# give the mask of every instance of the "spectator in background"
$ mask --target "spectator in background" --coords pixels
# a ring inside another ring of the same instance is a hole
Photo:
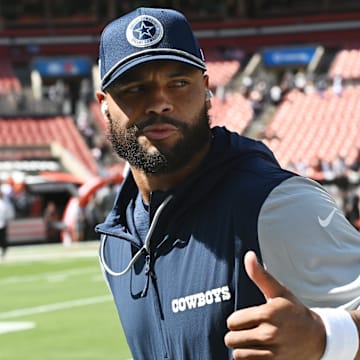
[[[336,75],[335,77],[334,75],[332,86],[334,94],[338,96],[341,96],[343,92],[343,81],[341,76],[340,75]]]
[[[277,105],[281,102],[282,98],[282,90],[280,86],[278,85],[272,85],[269,92],[270,101],[271,99],[272,104]]]
[[[113,184],[108,184],[99,190],[98,190],[96,194],[96,202],[98,205],[99,216],[101,219],[101,221],[103,221],[111,210],[112,209],[116,193],[115,192],[115,185]]]
[[[86,224],[85,213],[84,208],[79,205],[78,203],[74,212],[74,225],[72,233],[72,241],[76,242],[83,241],[85,237],[86,228]]]
[[[88,107],[93,100],[93,98],[92,85],[90,81],[90,80],[85,78],[85,79],[82,80],[80,84],[79,96],[81,101]]]
[[[31,213],[32,206],[33,204],[34,198],[30,191],[29,190],[28,185],[24,182],[18,184],[17,185],[14,192],[14,204],[17,218],[23,218],[28,217]]]
[[[5,197],[2,190],[1,192],[0,190],[0,246],[2,251],[1,255],[3,259],[4,258],[8,247],[7,232],[9,221],[13,219],[15,215],[14,209],[10,201],[8,201]]]
[[[322,75],[323,76],[320,76],[316,79],[315,84],[317,91],[320,96],[320,97],[324,97],[327,89],[327,80],[326,76]]]
[[[89,198],[89,199],[83,211],[84,213],[84,219],[85,223],[84,228],[84,239],[89,240],[96,239],[97,235],[94,229],[96,225],[97,224],[102,221],[101,214],[98,207],[95,196],[94,195]]]
[[[43,217],[46,225],[46,229],[47,239],[50,242],[59,242],[60,240],[60,231],[65,230],[65,226],[61,221],[59,211],[57,206],[55,202],[53,201],[49,201],[45,209]]]
[[[356,156],[353,162],[350,166],[350,170],[351,169],[354,171],[359,172],[360,170],[360,148],[358,149],[357,150]]]
[[[303,69],[299,69],[296,73],[294,79],[294,84],[297,89],[302,92],[304,91],[307,81],[306,75]]]
[[[358,228],[358,224],[360,216],[359,201],[359,196],[356,189],[353,189],[347,192],[346,191],[346,196],[344,206],[345,216],[354,227],[359,230]]]

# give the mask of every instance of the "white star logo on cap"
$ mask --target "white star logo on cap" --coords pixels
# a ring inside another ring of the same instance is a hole
[[[148,26],[143,22],[142,21],[140,25],[138,28],[134,28],[133,31],[134,33],[138,33],[138,38],[141,39],[147,39],[151,37],[152,37],[152,33],[150,32],[154,30],[154,26]]]
[[[150,46],[160,42],[163,36],[164,32],[162,24],[155,18],[151,16],[147,15],[141,15],[132,20],[128,26],[126,32],[126,37],[129,43],[134,46],[141,48]]]

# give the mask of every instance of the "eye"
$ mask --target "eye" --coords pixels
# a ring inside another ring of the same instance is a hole
[[[122,89],[122,91],[125,95],[127,93],[130,94],[137,93],[141,92],[146,91],[146,87],[143,85],[141,85],[137,84],[139,85],[134,85],[128,86]]]
[[[137,94],[140,92],[146,91],[146,86],[142,84],[134,83],[130,84],[122,85],[118,84],[114,85],[109,91],[111,93],[115,96],[124,96],[133,94]]]
[[[173,82],[173,86],[176,87],[183,87],[189,84],[189,82],[183,79],[178,79],[180,80],[176,80]]]

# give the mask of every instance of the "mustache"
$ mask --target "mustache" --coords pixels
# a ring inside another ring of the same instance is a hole
[[[133,125],[133,129],[134,128],[139,131],[144,129],[145,127],[156,124],[169,124],[179,128],[183,128],[184,124],[181,122],[175,119],[165,116],[152,116],[138,122],[137,124]]]

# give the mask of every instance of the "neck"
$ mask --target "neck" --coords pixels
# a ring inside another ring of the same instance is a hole
[[[205,157],[208,152],[210,147],[210,143],[200,151],[195,154],[189,163],[180,169],[174,172],[166,174],[146,174],[141,170],[132,166],[130,166],[134,179],[142,195],[145,204],[149,205],[150,201],[150,193],[157,190],[162,191],[167,191],[173,188],[182,182],[198,167]]]

